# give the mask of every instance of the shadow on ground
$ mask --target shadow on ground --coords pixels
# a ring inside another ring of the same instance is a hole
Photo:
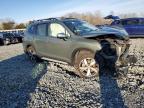
[[[101,101],[103,105],[104,108],[125,108],[124,101],[121,94],[120,88],[118,86],[117,80],[111,76],[100,76],[100,87],[101,97]]]
[[[79,95],[80,99],[79,101],[83,101],[82,100],[86,103],[82,103],[81,106],[87,106],[87,107],[91,106],[93,108],[97,107],[104,108],[128,108],[125,105],[124,101],[122,97],[120,87],[119,89],[118,84],[116,78],[115,78],[110,75],[103,75],[105,74],[99,76],[100,93],[98,95],[96,91],[94,93],[94,90],[87,92],[85,91],[80,93]]]
[[[116,68],[116,64],[118,59],[120,55],[117,51],[116,49],[117,48],[113,49],[111,43],[109,41],[105,40],[103,41],[101,41],[101,46],[103,46],[101,50],[98,52],[97,52],[95,56],[96,60],[98,63],[100,67],[100,71],[99,80],[100,88],[101,102],[104,108],[125,108],[123,99],[121,93],[119,86],[118,88],[117,78],[119,75]],[[107,55],[109,56],[113,56],[113,58],[106,57]],[[103,54],[104,57],[100,56]]]
[[[25,55],[20,55],[15,57],[14,57],[0,62],[0,107],[3,108],[13,108],[17,107],[18,108],[26,107],[27,105],[27,101],[29,100],[30,94],[31,93],[34,91],[37,84],[39,80],[46,72],[46,68],[45,63],[39,63],[35,65],[34,65],[26,59]]]
[[[47,71],[46,67],[46,63],[42,62],[35,65],[34,65],[29,61],[26,59],[25,55],[21,55],[14,57],[0,62],[0,107],[3,108],[15,108],[15,107],[19,108],[23,108],[27,107],[27,103],[30,99],[30,94],[34,92],[37,85],[39,81],[42,77]],[[100,100],[103,107],[104,108],[124,108],[124,102],[121,95],[120,90],[117,83],[116,79],[110,76],[100,75],[99,78],[100,90],[100,94],[96,94],[91,92],[86,92],[84,91],[80,93],[78,93],[78,98],[80,97],[82,98],[78,100],[84,102],[86,102],[81,105],[84,106],[91,106],[91,104],[98,104],[95,102],[99,101],[97,97],[98,96],[100,96]]]

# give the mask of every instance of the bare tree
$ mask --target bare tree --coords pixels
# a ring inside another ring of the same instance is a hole
[[[129,18],[134,17],[138,17],[138,14],[136,13],[127,13],[125,14],[120,14],[118,15],[122,18]]]
[[[2,26],[4,30],[6,30],[13,29],[15,24],[15,21],[10,19],[7,20],[3,22],[2,21]]]
[[[96,11],[92,13],[91,12],[81,13],[75,13],[75,12],[67,14],[64,16],[63,17],[77,18],[85,20],[92,24],[97,25],[106,24],[110,22],[104,19],[103,18],[100,11]]]
[[[21,23],[17,25],[16,24],[15,29],[22,29],[26,28],[25,24],[23,23]]]
[[[2,24],[0,22],[0,30],[4,29],[2,28]]]

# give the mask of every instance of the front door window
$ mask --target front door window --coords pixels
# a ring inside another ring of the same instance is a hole
[[[65,36],[70,36],[66,29],[61,25],[57,23],[52,23],[51,25],[50,23],[49,30],[49,36],[55,37],[59,36],[57,35],[61,33],[67,35]]]

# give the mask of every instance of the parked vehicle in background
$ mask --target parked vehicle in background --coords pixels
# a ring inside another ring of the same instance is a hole
[[[126,30],[122,27],[116,26],[103,25],[99,25],[97,26],[96,24],[96,28],[97,27],[103,31],[115,32],[113,33],[118,32],[118,34],[121,30],[121,33],[126,34],[127,34],[127,37],[129,35]]]
[[[8,35],[6,34],[8,33],[0,33],[0,43],[4,45],[7,45],[11,43],[12,39],[12,37]]]
[[[118,19],[118,16],[117,18],[113,16],[108,16],[104,18],[109,19],[113,19],[113,21],[110,26],[113,27],[117,26],[125,29],[131,38],[134,37],[144,37],[144,18],[132,18]]]
[[[115,21],[113,21],[111,25],[114,26],[121,26],[121,24],[123,28],[124,27],[126,31],[127,31],[131,38],[132,37],[144,37],[144,18],[126,18],[128,19],[123,19]]]
[[[30,58],[32,60],[36,61],[41,58],[41,59],[62,63],[67,63],[75,67],[76,71],[76,75],[77,74],[81,77],[93,77],[98,75],[99,73],[99,69],[102,69],[106,65],[111,67],[112,68],[118,68],[126,66],[128,58],[127,57],[130,44],[129,43],[129,38],[126,32],[121,31],[113,32],[108,31],[99,29],[83,20],[72,18],[63,18],[59,19],[55,18],[48,18],[50,19],[37,20],[30,24],[26,30],[23,42],[24,51]]]
[[[22,43],[23,35],[22,33],[12,33],[15,40],[15,42]]]
[[[22,41],[23,36],[21,34],[15,33],[11,33],[3,32],[1,33],[0,34],[0,43],[4,45],[9,45],[10,44],[23,42]]]
[[[25,29],[13,29],[11,30],[0,30],[0,35],[1,35],[0,39],[0,43],[3,44],[7,45],[8,44],[17,43],[21,43],[23,39],[24,35],[24,33]]]

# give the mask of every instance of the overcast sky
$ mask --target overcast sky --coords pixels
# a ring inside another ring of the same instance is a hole
[[[128,13],[144,13],[144,0],[0,0],[0,19],[8,18],[12,18],[13,19],[17,22],[24,22],[29,20],[42,18],[53,17],[58,17],[65,14],[72,12],[80,12],[78,13],[85,12],[90,12],[99,11],[101,12],[103,16],[108,15],[112,10],[115,14]]]

